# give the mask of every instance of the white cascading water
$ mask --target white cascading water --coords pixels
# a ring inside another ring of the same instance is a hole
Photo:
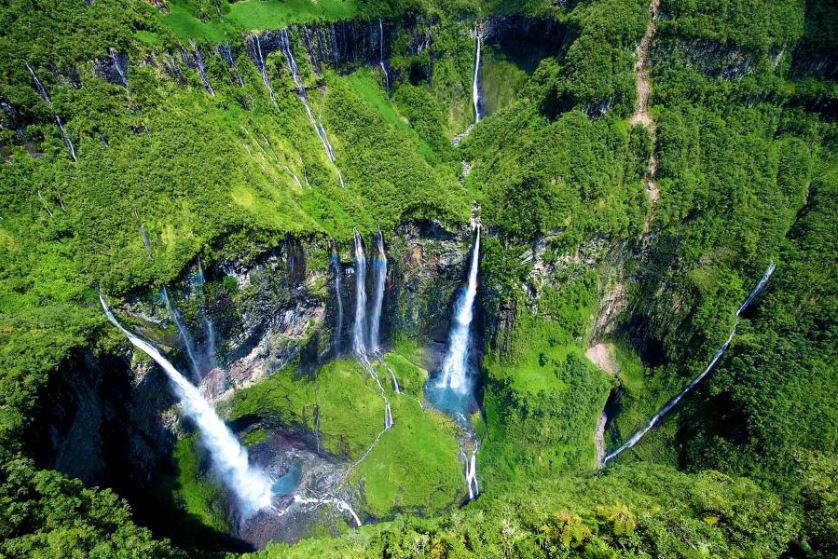
[[[190,39],[190,46],[192,47],[199,72],[199,74],[206,89],[210,96],[215,96],[215,93],[208,76],[202,54],[200,50],[196,45],[194,41]]]
[[[385,90],[389,96],[390,85],[389,76],[386,66],[384,55],[384,37],[383,22],[381,18],[379,18],[379,32],[380,36],[379,45],[379,64],[384,74],[385,82]]]
[[[340,353],[343,331],[342,333],[344,315],[341,284],[342,271],[339,256],[335,247],[331,256],[331,263],[333,268],[334,278],[334,288],[337,305],[337,313],[336,328],[334,350],[336,353]]]
[[[306,497],[296,494],[294,497],[294,503],[301,505],[312,505],[316,507],[325,504],[335,506],[337,509],[350,514],[357,527],[360,527],[362,524],[360,519],[354,510],[346,501],[335,498],[316,498]]]
[[[205,310],[203,300],[204,295],[203,288],[205,281],[204,273],[200,258],[198,258],[198,275],[197,279],[202,303],[201,316],[204,328],[206,339],[206,358],[209,369],[213,369],[217,366],[216,355],[216,339],[214,327]]]
[[[118,56],[118,54],[112,46],[109,50],[110,56],[115,69],[116,70],[122,84],[127,87],[128,85],[128,81],[124,71],[121,66]]]
[[[325,130],[322,126],[315,118],[308,102],[305,86],[299,76],[299,70],[291,49],[290,40],[287,29],[283,29],[280,33],[282,50],[284,54],[296,88],[297,94],[304,106],[307,115],[311,123],[314,127],[322,143],[330,162],[334,163],[336,159],[333,148],[326,134]]]
[[[74,162],[77,158],[74,147],[71,141],[61,118],[55,111],[52,101],[44,86],[37,76],[32,68],[25,60],[24,64],[34,81],[37,91],[42,98],[48,105],[53,112],[53,115],[58,126],[62,134],[64,142]]]
[[[638,431],[627,441],[614,451],[604,457],[602,462],[603,466],[626,450],[633,447],[652,429],[699,383],[712,371],[729,346],[736,332],[740,315],[744,312],[763,291],[775,269],[775,265],[772,261],[756,287],[750,293],[743,304],[736,312],[736,320],[727,339],[721,347],[717,350],[712,359],[705,369],[687,385],[687,387],[667,403],[649,420],[645,426]]]
[[[276,98],[266,71],[265,62],[262,53],[260,40],[258,34],[255,35],[256,51],[258,62],[259,70],[264,83],[269,93],[270,98],[275,108],[278,108],[278,104]]]
[[[481,56],[481,39],[479,25],[475,24],[475,30],[476,44],[475,59],[472,92],[472,99],[475,118],[475,123],[479,122],[482,116],[480,112],[480,90],[479,75]]]
[[[194,380],[201,380],[201,369],[196,356],[196,352],[194,348],[194,342],[192,337],[182,320],[180,314],[172,303],[166,288],[162,287],[161,294],[164,302],[178,329],[179,335],[189,358]]]
[[[358,356],[366,356],[367,352],[366,335],[367,331],[366,306],[367,301],[366,292],[366,259],[361,238],[359,233],[355,230],[354,235],[355,265],[355,308],[352,340],[354,353]]]
[[[371,353],[375,354],[380,353],[380,326],[382,311],[384,294],[387,272],[387,260],[383,242],[383,234],[379,231],[376,237],[376,253],[372,260],[373,270],[373,280],[374,292],[372,313],[370,323],[370,333],[369,340]]]
[[[232,433],[216,414],[212,407],[201,395],[197,388],[187,381],[176,369],[154,346],[129,331],[120,324],[110,310],[103,296],[100,293],[100,302],[108,318],[129,340],[133,345],[151,357],[166,373],[181,404],[185,413],[195,424],[200,434],[200,438],[210,455],[213,468],[225,485],[236,497],[242,516],[247,519],[260,510],[271,506],[272,495],[271,490],[272,481],[261,469],[250,466],[247,451],[241,446]]]
[[[357,359],[375,382],[385,403],[385,430],[390,429],[394,423],[390,403],[382,384],[368,358],[369,347],[366,340],[368,320],[366,314],[367,299],[366,292],[366,258],[363,248],[363,244],[360,234],[355,230],[354,236],[355,260],[356,264],[355,271],[355,308],[353,328],[353,351]]]
[[[467,487],[469,495],[469,501],[475,499],[479,494],[479,488],[477,476],[477,463],[476,459],[477,455],[477,446],[472,451],[469,458],[466,458],[465,453],[461,453],[465,463],[465,475]]]
[[[470,344],[471,325],[474,313],[474,304],[476,296],[479,259],[480,229],[478,225],[468,280],[468,285],[458,298],[455,307],[449,338],[448,349],[443,362],[442,371],[437,382],[437,388],[450,390],[461,395],[469,393],[471,387],[468,375],[468,364]]]

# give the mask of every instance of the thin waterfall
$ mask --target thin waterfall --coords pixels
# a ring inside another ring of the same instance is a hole
[[[468,376],[468,362],[470,346],[471,326],[474,314],[474,304],[476,296],[479,259],[480,229],[478,225],[472,256],[467,286],[458,297],[455,307],[451,328],[449,335],[448,350],[443,361],[442,372],[437,382],[437,389],[449,389],[458,394],[464,395],[468,393],[471,388]]]
[[[287,29],[283,29],[280,33],[281,41],[281,46],[283,51],[297,91],[298,96],[304,105],[307,116],[314,127],[322,143],[330,162],[335,163],[335,158],[334,151],[322,125],[315,118],[308,102],[306,90],[304,84],[299,76],[299,71],[291,49],[290,40]]]
[[[464,473],[469,497],[468,500],[471,501],[475,499],[479,494],[479,485],[477,477],[477,460],[476,460],[478,449],[477,442],[468,457],[463,447],[460,450],[460,458],[464,465]]]
[[[51,99],[42,83],[38,78],[31,66],[24,59],[24,64],[32,77],[38,92],[42,98],[48,105],[52,111],[56,122],[62,134],[64,142],[70,154],[73,161],[77,161],[76,152],[67,132],[63,122],[55,110]]]
[[[190,39],[190,46],[192,47],[199,72],[201,78],[207,91],[211,96],[215,96],[215,93],[207,74],[203,57],[201,51],[195,44],[194,40]]]
[[[320,121],[315,118],[308,101],[306,89],[299,75],[299,69],[294,57],[289,36],[287,29],[280,30],[280,43],[296,89],[298,97],[304,105],[305,111],[307,116],[315,130],[323,146],[329,160],[333,165],[336,160],[334,149],[328,138],[325,129]],[[341,188],[346,187],[340,170],[336,168]]]
[[[206,358],[207,364],[210,370],[216,368],[217,364],[216,353],[216,337],[213,324],[206,312],[203,287],[205,283],[205,278],[200,256],[197,263],[198,271],[196,279],[200,291],[201,303],[201,314],[206,340]]]
[[[356,357],[377,385],[385,404],[385,430],[390,429],[394,423],[390,403],[382,384],[368,358],[366,306],[367,302],[366,291],[366,259],[360,234],[355,230],[354,237],[355,259],[356,263],[355,276],[355,313],[353,327],[353,351]]]
[[[380,230],[376,236],[376,254],[373,259],[374,294],[372,314],[370,322],[370,351],[375,354],[380,352],[380,343],[379,336],[384,294],[387,272],[387,260],[383,242],[383,235]]]
[[[275,108],[278,108],[278,104],[269,79],[267,75],[265,63],[262,53],[259,36],[258,33],[255,37],[257,59],[261,76],[266,87],[269,93],[270,98]]]
[[[114,48],[110,46],[109,52],[112,62],[117,73],[123,86],[128,87],[128,81],[124,70],[121,66],[119,59],[118,54]]]
[[[201,380],[201,369],[197,360],[193,339],[182,320],[180,315],[176,308],[172,303],[166,288],[164,286],[161,291],[161,295],[167,308],[175,323],[178,329],[179,335],[189,358],[194,380]]]
[[[331,260],[334,276],[334,286],[335,296],[337,303],[337,310],[336,331],[334,341],[334,350],[336,354],[340,354],[343,332],[342,332],[344,316],[341,285],[342,269],[339,256],[335,245],[333,247]]]
[[[143,243],[149,259],[152,259],[151,247],[147,232],[143,224],[140,222],[139,229]]]
[[[472,91],[472,99],[475,118],[475,123],[479,122],[482,117],[480,110],[481,101],[480,96],[480,82],[479,78],[481,54],[481,40],[479,24],[475,24],[475,35],[476,41],[474,69]]]
[[[741,313],[745,311],[763,291],[775,269],[775,264],[772,262],[756,286],[750,293],[740,308],[736,311],[736,319],[727,339],[724,343],[716,352],[710,362],[703,371],[688,384],[686,388],[663,406],[648,422],[645,426],[638,431],[626,442],[603,459],[602,463],[603,467],[611,460],[626,450],[632,448],[674,408],[678,405],[683,398],[714,369],[716,365],[728,348],[735,335]]]
[[[247,451],[239,443],[233,434],[216,414],[212,407],[201,395],[197,388],[187,381],[163,355],[151,344],[127,330],[119,323],[108,307],[103,295],[100,293],[100,302],[108,318],[129,340],[133,345],[151,357],[166,373],[186,415],[192,420],[198,429],[201,441],[209,452],[213,468],[225,485],[236,497],[244,518],[249,518],[260,510],[271,506],[272,497],[271,490],[272,481],[262,470],[249,464]]]
[[[389,76],[385,63],[384,52],[384,35],[383,22],[381,18],[379,18],[379,64],[384,74],[385,82],[385,90],[389,96],[390,87]]]
[[[225,44],[223,45],[218,45],[216,49],[218,53],[227,64],[232,71],[236,80],[241,87],[244,87],[244,81],[238,69],[234,58],[233,57],[232,46]]]
[[[366,292],[366,259],[360,234],[355,230],[354,235],[355,263],[355,309],[353,329],[353,350],[356,355],[364,357],[367,353],[367,346],[365,337],[367,332],[366,305],[367,301]]]

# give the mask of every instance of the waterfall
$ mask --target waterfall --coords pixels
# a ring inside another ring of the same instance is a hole
[[[461,457],[465,466],[465,476],[470,501],[479,496],[479,486],[477,476],[477,470],[476,457],[478,448],[475,446],[468,459],[461,449]]]
[[[244,81],[238,69],[234,57],[233,59],[232,46],[224,44],[226,45],[218,45],[216,49],[218,53],[227,64],[229,68],[231,68],[240,87],[244,87]]]
[[[198,274],[197,279],[199,287],[202,304],[201,309],[201,314],[206,340],[206,351],[207,365],[210,370],[216,368],[217,364],[216,357],[216,339],[214,327],[211,320],[206,313],[203,286],[205,282],[204,273],[201,262],[200,256],[197,263],[198,269]]]
[[[205,64],[200,49],[195,44],[194,40],[190,40],[190,45],[194,52],[197,67],[201,78],[207,91],[211,96],[215,96],[215,93],[207,74]]]
[[[355,309],[353,329],[353,350],[356,355],[363,356],[367,355],[367,347],[365,338],[367,330],[366,307],[367,300],[366,295],[366,259],[363,248],[363,244],[359,233],[355,230],[354,235],[355,261]]]
[[[262,54],[259,34],[255,35],[256,51],[259,70],[264,83],[269,93],[270,98],[274,106],[278,109],[278,104],[269,79],[266,72],[265,62]]]
[[[688,384],[686,388],[668,402],[649,420],[645,426],[638,431],[625,443],[605,457],[602,462],[603,467],[609,461],[616,457],[624,451],[633,447],[652,429],[699,383],[713,370],[722,356],[727,350],[735,335],[740,315],[759,295],[764,289],[775,269],[775,264],[772,262],[754,289],[750,292],[745,301],[736,313],[736,319],[727,339],[724,343],[716,352],[710,362],[703,371]]]
[[[148,237],[147,232],[143,224],[140,222],[139,228],[143,243],[147,253],[149,259],[152,259],[151,248],[150,242]]]
[[[373,309],[370,324],[370,352],[375,353],[380,353],[380,344],[379,335],[385,285],[387,273],[387,260],[383,242],[383,234],[379,231],[376,237],[376,244],[377,252],[373,259],[374,289]]]
[[[173,319],[178,329],[179,335],[186,351],[189,359],[193,375],[196,380],[201,380],[201,370],[197,360],[192,337],[183,322],[179,313],[171,301],[166,288],[164,286],[161,291],[161,295],[169,312]]]
[[[389,75],[385,64],[384,51],[384,37],[383,22],[381,18],[379,18],[379,64],[384,74],[385,82],[385,89],[388,95],[390,90]]]
[[[336,247],[334,247],[331,257],[331,262],[334,274],[334,286],[335,296],[337,303],[337,310],[336,331],[334,341],[334,349],[336,354],[340,353],[342,338],[343,316],[344,314],[341,290],[341,285],[342,269]]]
[[[476,44],[474,69],[472,91],[472,97],[475,119],[475,124],[481,120],[480,106],[481,102],[480,97],[480,85],[479,76],[481,53],[481,39],[479,25],[475,24],[475,30]]]
[[[109,47],[109,53],[111,58],[115,69],[118,75],[123,86],[128,87],[128,81],[124,71],[121,66],[116,50],[112,47]]]
[[[449,389],[458,394],[463,395],[469,393],[471,387],[468,377],[468,363],[470,344],[470,329],[474,313],[473,307],[476,295],[479,257],[480,229],[478,225],[472,256],[467,287],[461,293],[456,302],[451,328],[449,335],[448,350],[443,361],[442,372],[437,382],[437,388],[444,389]]]
[[[162,354],[149,343],[128,331],[117,320],[109,309],[103,296],[100,293],[100,302],[108,318],[130,341],[133,345],[151,357],[166,373],[181,404],[185,413],[194,423],[198,429],[201,440],[209,453],[213,468],[230,491],[236,496],[244,518],[250,517],[261,509],[271,506],[271,481],[267,475],[259,469],[249,465],[247,452],[238,442],[233,434],[215,413],[212,407],[201,395],[197,388],[188,382]]]
[[[74,162],[77,158],[74,147],[70,139],[63,122],[55,110],[51,99],[42,83],[37,76],[32,68],[27,61],[23,62],[32,77],[39,94],[48,105],[52,111],[56,122],[62,134],[64,142]]]
[[[761,294],[768,282],[776,267],[772,261],[766,271],[756,286],[748,296],[736,313],[737,317],[747,310],[757,297]]]
[[[333,148],[327,137],[325,130],[319,122],[315,119],[308,102],[305,86],[299,76],[298,67],[294,58],[287,29],[281,30],[281,46],[283,51],[297,91],[298,96],[304,105],[306,113],[311,123],[314,127],[322,143],[330,162],[334,163],[336,159]]]
[[[294,502],[303,505],[313,505],[318,506],[324,504],[334,505],[337,509],[350,514],[357,527],[360,527],[362,524],[360,519],[352,507],[344,500],[333,498],[312,498],[299,495],[294,495]]]

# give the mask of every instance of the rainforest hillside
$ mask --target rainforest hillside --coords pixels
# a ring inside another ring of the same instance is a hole
[[[838,377],[836,342],[838,251],[838,5],[819,0],[10,0],[0,4],[0,549],[0,557],[66,558],[225,557],[351,557],[828,558],[838,556]]]

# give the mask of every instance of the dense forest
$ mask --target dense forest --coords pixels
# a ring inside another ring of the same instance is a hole
[[[0,557],[591,557],[737,557],[826,559],[838,555],[838,378],[836,343],[838,252],[838,6],[827,0],[9,0],[0,7],[0,503]],[[269,474],[274,501],[255,516],[240,513],[204,429],[165,367],[127,335],[138,335],[170,359],[249,460]],[[470,292],[464,364],[474,391],[460,415],[433,402],[429,389],[447,367]]]

